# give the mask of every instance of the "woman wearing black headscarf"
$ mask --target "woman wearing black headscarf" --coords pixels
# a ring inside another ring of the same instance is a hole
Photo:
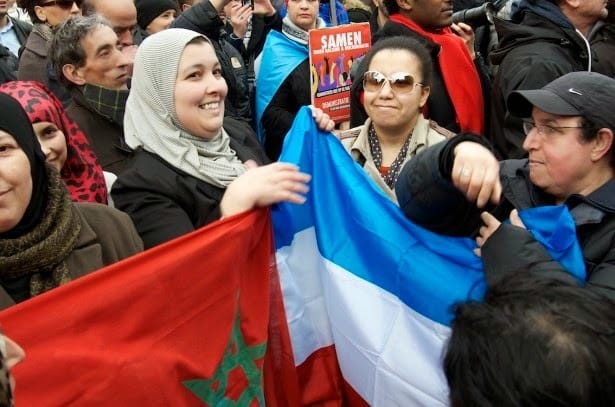
[[[72,203],[58,171],[45,163],[45,159],[26,114],[19,103],[6,94],[0,94],[0,309],[42,293],[142,250],[142,244],[128,216],[104,205],[87,203]]]

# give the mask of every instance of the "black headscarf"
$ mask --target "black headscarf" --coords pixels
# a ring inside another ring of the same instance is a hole
[[[0,234],[0,238],[5,239],[18,237],[30,231],[39,223],[43,216],[47,204],[48,192],[48,179],[45,166],[45,158],[27,115],[19,103],[7,94],[0,93],[0,130],[10,134],[17,142],[29,160],[33,187],[31,199],[23,217],[15,227],[9,231]]]

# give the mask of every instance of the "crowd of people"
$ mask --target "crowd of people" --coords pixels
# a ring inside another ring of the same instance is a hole
[[[615,367],[609,353],[615,350],[615,149],[615,0],[496,0],[479,31],[470,21],[453,23],[453,11],[484,5],[485,1],[421,0],[346,0],[335,7],[316,0],[252,0],[19,0],[20,19],[8,13],[16,1],[0,0],[0,310],[232,214],[285,201],[302,204],[311,177],[292,164],[277,162],[297,111],[313,99],[307,32],[339,22],[369,22],[373,43],[370,51],[351,68],[350,118],[336,124],[321,109],[311,108],[318,128],[335,134],[356,163],[411,221],[440,234],[475,238],[489,290],[484,302],[459,304],[443,368],[450,384],[452,405],[538,405],[591,406],[615,404]],[[586,281],[576,281],[527,230],[518,212],[549,205],[565,205],[572,216],[585,265]],[[23,350],[7,337],[0,335],[4,372],[23,357]],[[9,377],[0,379],[0,405],[12,405]],[[561,373],[566,369],[578,372],[574,379]]]

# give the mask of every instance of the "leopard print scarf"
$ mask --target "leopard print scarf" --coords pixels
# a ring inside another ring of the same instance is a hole
[[[37,226],[26,234],[14,239],[0,239],[0,278],[13,279],[30,275],[30,295],[34,296],[66,283],[71,280],[65,260],[73,249],[81,229],[81,222],[75,207],[72,203],[59,174],[55,169],[47,165],[47,172],[49,180],[48,201],[43,217]]]

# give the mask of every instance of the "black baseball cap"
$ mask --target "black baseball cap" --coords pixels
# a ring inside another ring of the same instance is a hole
[[[533,106],[547,113],[563,116],[583,116],[600,127],[605,127],[615,131],[615,115],[613,111],[615,104],[615,79],[598,73],[582,71],[569,73],[551,82],[540,89],[515,91],[510,94],[507,101],[507,106],[510,113],[521,118],[531,117]]]

